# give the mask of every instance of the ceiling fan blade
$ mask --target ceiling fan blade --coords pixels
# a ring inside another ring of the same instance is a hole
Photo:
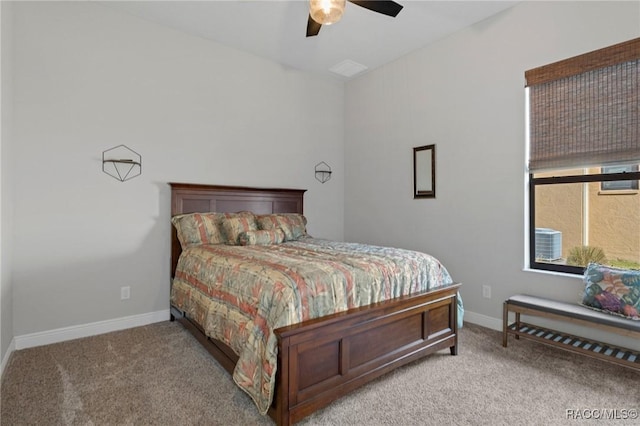
[[[379,0],[378,1],[374,0],[365,1],[357,0],[349,0],[350,2],[362,7],[370,10],[376,12],[387,15],[392,17],[396,17],[401,10],[402,10],[403,6],[393,1]]]
[[[313,20],[310,14],[308,18],[306,37],[310,37],[318,35],[322,25]]]

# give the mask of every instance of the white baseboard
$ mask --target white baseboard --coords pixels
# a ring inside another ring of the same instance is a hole
[[[170,310],[159,311],[102,321],[86,324],[61,328],[47,331],[28,334],[15,337],[15,349],[19,350],[39,346],[107,333],[111,332],[150,324],[163,321],[169,320],[170,316]]]
[[[502,319],[498,319],[481,314],[476,313],[468,311],[464,311],[464,322],[467,322],[475,324],[498,331],[502,331],[503,324]]]
[[[3,371],[11,353],[16,350],[56,343],[79,338],[92,336],[154,323],[168,320],[170,315],[169,309],[160,311],[103,321],[40,332],[17,336],[13,339],[0,367],[0,372]],[[498,331],[502,331],[502,320],[469,311],[465,311],[464,316],[464,321],[486,327]]]
[[[11,355],[15,349],[16,347],[15,338],[12,338],[12,339],[8,348],[0,364],[0,379],[1,379],[4,372],[6,366],[9,360]]]

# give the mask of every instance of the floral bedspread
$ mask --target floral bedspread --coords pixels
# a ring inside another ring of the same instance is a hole
[[[273,330],[288,325],[411,293],[432,289],[452,282],[450,275],[439,261],[427,254],[409,250],[307,238],[280,244],[244,246],[216,245],[200,245],[184,250],[179,260],[171,292],[171,303],[201,325],[207,335],[228,344],[240,357],[232,376],[237,385],[251,396],[262,414],[266,413],[272,401],[277,363],[277,339]]]

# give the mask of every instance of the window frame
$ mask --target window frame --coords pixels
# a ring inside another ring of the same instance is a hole
[[[536,244],[535,231],[536,227],[535,220],[535,194],[536,186],[575,183],[606,182],[617,181],[640,180],[640,171],[633,172],[623,172],[619,173],[574,175],[564,176],[542,177],[536,178],[531,172],[529,175],[529,269],[559,272],[578,275],[583,275],[586,267],[541,262],[537,262],[535,256],[535,242]]]

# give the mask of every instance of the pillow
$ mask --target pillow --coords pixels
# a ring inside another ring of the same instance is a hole
[[[582,304],[588,307],[607,312],[619,315],[636,320],[640,320],[640,270],[634,270],[609,267],[594,263],[590,263],[585,270],[584,277],[585,288],[583,297]]]
[[[281,228],[285,235],[285,241],[298,240],[298,239],[307,235],[306,228],[307,219],[303,215],[294,213],[286,213],[282,214],[274,214],[258,216],[257,221],[260,229],[271,230]]]
[[[240,216],[227,217],[222,220],[222,225],[226,238],[226,243],[232,245],[239,245],[239,237],[241,233],[251,231],[257,230],[257,226],[254,215],[244,216],[240,215]]]
[[[220,216],[220,217],[222,221],[222,218],[245,217],[249,217],[254,219],[255,221],[255,215],[253,212],[249,211],[239,211],[241,212],[229,213],[215,213]]]
[[[244,246],[249,245],[265,245],[278,244],[283,242],[285,238],[284,232],[279,228],[271,230],[258,230],[242,232],[239,236],[239,243]]]
[[[205,244],[221,244],[225,242],[225,236],[221,233],[217,224],[218,220],[215,213],[190,213],[192,214],[175,215],[171,220],[177,232],[177,236],[183,249],[193,246]]]
[[[251,221],[255,222],[256,218],[255,214],[249,211],[240,211],[242,212],[228,213],[216,213],[218,220],[218,226],[225,240],[224,243],[233,245],[237,244],[237,236],[235,240],[231,234],[231,236],[227,235],[224,228],[223,223],[225,219],[242,217],[247,218]]]

